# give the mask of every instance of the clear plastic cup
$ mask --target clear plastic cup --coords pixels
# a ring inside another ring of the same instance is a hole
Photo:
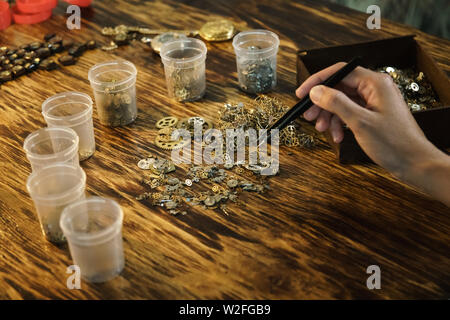
[[[80,166],[74,166],[62,163],[55,163],[31,174],[28,178],[27,183],[27,188],[35,205],[43,233],[50,242],[57,243],[64,243],[66,240],[60,226],[60,217],[63,210],[66,206],[85,197],[85,193],[86,175]]]
[[[136,82],[137,70],[133,63],[123,60],[112,61],[96,64],[89,70],[88,77],[94,93],[97,111],[100,121],[103,125],[116,127],[117,126],[124,126],[133,122],[137,116],[136,91]]]
[[[254,94],[268,92],[276,86],[277,80],[276,74],[277,72],[277,55],[279,44],[279,37],[274,33],[267,30],[250,30],[241,32],[234,37],[233,42],[234,51],[235,49],[239,86],[243,91]]]
[[[206,45],[203,41],[193,38],[185,38],[171,41],[163,44],[160,51],[160,55],[164,66],[166,81],[169,96],[179,101],[192,101],[197,100],[203,97],[206,89],[205,68],[205,63],[207,51]]]
[[[124,267],[124,257],[122,239],[122,229],[123,213],[121,208],[115,201],[98,197],[91,197],[72,204],[65,208],[61,216],[60,225],[67,239],[74,264],[80,267],[81,274],[84,279],[90,282],[104,282],[110,280],[121,272]]]
[[[37,130],[28,135],[24,142],[23,148],[30,163],[33,171],[37,171],[44,167],[54,163],[60,162],[70,164],[75,166],[79,166],[79,158],[78,154],[79,144],[79,138],[77,134],[73,129],[64,127],[45,127]]]
[[[79,148],[78,150],[80,162],[92,156],[95,151],[95,142],[92,116],[93,104],[92,100],[89,95],[78,92],[63,92],[46,99],[42,105],[42,113],[46,122],[49,127],[59,126],[72,128],[78,135],[79,139]]]

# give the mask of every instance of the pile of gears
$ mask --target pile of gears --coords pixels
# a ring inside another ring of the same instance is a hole
[[[270,168],[270,162],[262,163],[255,165],[240,163],[234,164],[224,159],[224,165],[194,165],[190,167],[183,179],[174,176],[176,169],[175,165],[170,160],[150,156],[140,160],[137,164],[139,168],[151,172],[144,175],[142,182],[150,187],[151,191],[143,193],[135,199],[149,202],[155,206],[161,206],[165,208],[173,215],[186,215],[188,207],[198,205],[211,209],[219,209],[226,214],[228,200],[235,203],[239,201],[239,195],[243,192],[252,192],[263,193],[270,189],[268,181],[268,175],[261,175],[262,170]],[[244,104],[225,104],[224,109],[219,112],[219,119],[215,126],[218,130],[241,128],[245,130],[251,128],[258,130],[268,128],[272,122],[277,120],[288,109],[279,100],[263,95],[256,98],[249,108],[245,108]],[[190,142],[182,139],[172,140],[172,134],[175,129],[186,129],[194,138],[194,127],[200,125],[204,134],[209,129],[213,128],[213,124],[199,116],[179,120],[174,115],[160,119],[156,124],[158,133],[155,139],[155,144],[165,150],[175,150],[183,147]],[[312,136],[301,132],[296,124],[292,124],[280,132],[280,143],[287,146],[313,147],[317,140]]]
[[[256,130],[269,128],[271,124],[280,119],[289,108],[278,99],[264,95],[260,95],[246,108],[243,103],[231,104],[225,104],[223,108],[219,113],[219,120],[216,127],[221,130],[240,128],[245,130],[252,128]],[[302,147],[312,147],[316,145],[317,139],[312,135],[300,131],[300,126],[294,122],[280,131],[280,145],[291,147],[301,146]]]
[[[190,141],[183,140],[181,136],[178,140],[172,140],[172,133],[177,129],[184,129],[190,132],[192,138],[194,135],[194,128],[197,123],[202,126],[202,134],[213,127],[212,123],[206,120],[201,117],[194,117],[186,118],[179,120],[178,118],[171,116],[160,119],[161,120],[157,121],[156,126],[159,130],[155,139],[155,144],[160,148],[166,150],[174,150],[179,149],[183,147],[188,143],[190,143]]]
[[[174,164],[170,160],[149,156],[148,158],[142,159],[138,162],[138,167],[143,170],[150,170],[150,174],[145,175],[142,182],[150,187],[152,191],[143,193],[136,198],[138,200],[149,200],[152,205],[165,207],[171,215],[186,215],[188,206],[195,206],[199,205],[211,209],[219,209],[224,213],[228,215],[227,208],[227,201],[238,202],[238,195],[244,191],[262,193],[271,188],[268,186],[267,176],[259,176],[260,168],[254,168],[250,166],[234,165],[225,165],[220,169],[218,165],[202,166],[192,166],[188,171],[185,179],[180,179],[169,174],[174,173],[176,169]]]
[[[388,65],[388,67],[384,67],[377,70],[379,72],[389,74],[397,85],[401,92],[411,111],[413,112],[435,108],[440,106],[439,99],[431,84],[426,77],[423,72],[418,72],[411,68],[405,69],[397,69]]]

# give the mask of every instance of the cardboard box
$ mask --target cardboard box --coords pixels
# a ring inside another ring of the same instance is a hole
[[[439,148],[444,149],[450,148],[450,80],[418,42],[414,39],[414,35],[406,36],[348,45],[300,51],[298,52],[297,67],[297,81],[300,86],[309,76],[323,69],[340,61],[349,61],[356,56],[361,56],[363,60],[363,66],[372,69],[385,66],[392,66],[398,68],[416,67],[417,71],[422,71],[431,83],[438,96],[443,107],[414,112],[413,116],[429,140]],[[334,144],[328,132],[326,135],[329,142],[336,154],[338,161],[343,164],[348,163],[366,162],[370,160],[357,143],[351,130],[344,128],[344,141],[340,144]]]

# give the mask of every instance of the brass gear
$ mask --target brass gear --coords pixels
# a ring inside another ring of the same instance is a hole
[[[164,141],[172,141],[171,139],[173,131],[176,129],[172,127],[164,127],[158,131],[158,134],[159,140]]]
[[[168,116],[170,117],[165,117],[157,121],[156,126],[156,127],[160,129],[168,127],[174,127],[178,122],[178,118],[177,118],[173,116]]]
[[[187,145],[190,141],[185,140],[181,139],[177,141],[168,141],[163,138],[161,137],[163,136],[157,136],[155,139],[155,144],[159,147],[165,150],[174,150],[179,149]]]
[[[193,122],[196,120],[202,122],[202,131],[204,132],[207,130],[212,128],[213,126],[211,122],[201,117],[196,117],[184,118],[179,121],[178,120],[177,128],[180,129],[185,129],[189,131],[190,131],[192,135],[194,131],[194,126]]]

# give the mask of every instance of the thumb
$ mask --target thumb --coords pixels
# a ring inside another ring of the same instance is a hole
[[[342,92],[338,90],[321,85],[312,88],[310,92],[310,97],[313,103],[318,106],[330,112],[335,114],[341,118],[345,123],[351,127],[355,124],[357,120],[363,117],[367,116],[368,110],[359,105],[353,101],[346,95]]]

